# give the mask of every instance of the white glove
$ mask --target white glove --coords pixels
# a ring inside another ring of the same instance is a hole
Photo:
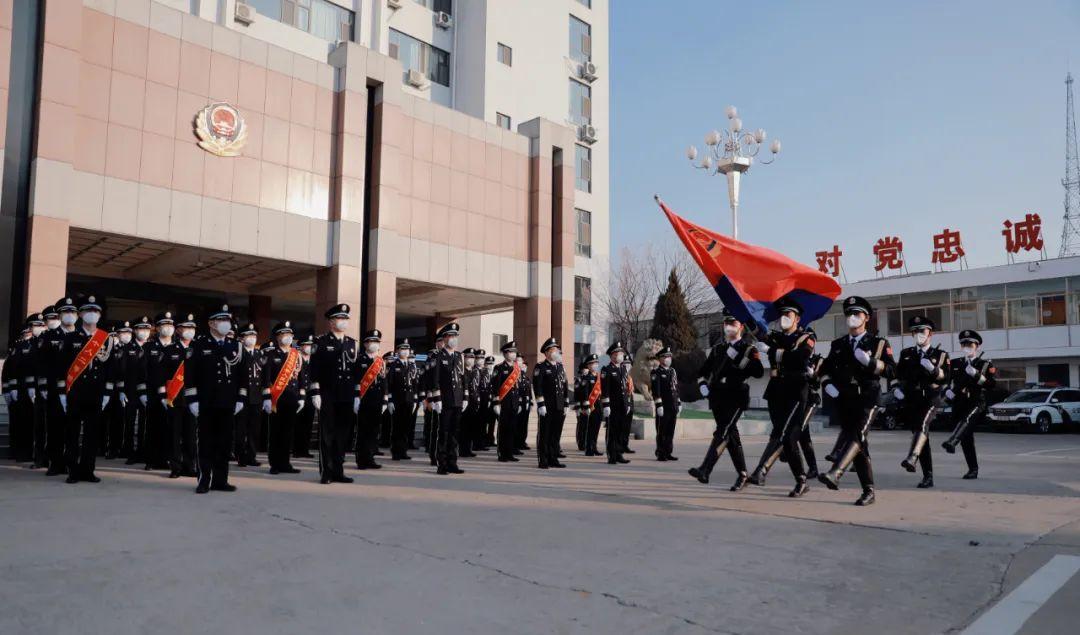
[[[139,395],[139,400],[144,407],[147,406],[148,400],[147,396],[145,395],[141,395],[140,397]]]
[[[395,412],[395,406],[393,402],[390,402],[387,405],[387,409],[392,416]]]
[[[955,394],[952,389],[948,389],[945,391],[945,395],[948,400],[952,400],[955,398]]]
[[[975,367],[969,364],[966,368],[965,371],[968,375],[972,377],[976,376],[978,371],[977,371]]]
[[[664,415],[664,407],[659,405],[656,409],[656,416],[659,417],[663,417]]]
[[[681,412],[682,407],[680,403],[676,408],[675,413],[676,417],[677,415],[678,417]]]
[[[441,401],[437,401],[433,403],[432,407],[433,411],[437,413],[437,414],[441,414],[443,409],[442,403]]]
[[[710,392],[708,386],[704,384],[702,384],[699,388],[700,392],[703,397],[708,397]]]
[[[66,413],[67,411],[67,398],[66,394],[59,394],[59,401],[63,411]]]
[[[120,403],[123,409],[127,407],[128,400],[125,393],[120,393],[119,398]]]
[[[166,409],[168,409],[170,406],[168,399],[163,397],[161,400],[162,407]]]
[[[839,394],[839,390],[832,384],[827,384],[824,388],[824,392],[832,398],[836,398]]]
[[[315,395],[311,397],[311,402],[316,410],[321,410],[321,395]]]
[[[869,354],[864,350],[857,347],[854,352],[854,356],[861,364],[865,366],[869,366],[871,362],[871,358]]]
[[[500,404],[496,404],[494,405],[493,406],[493,411],[497,418],[498,417],[499,417],[501,413],[501,408]]]
[[[27,389],[27,393],[31,403],[35,402],[36,398],[36,389],[32,387]]]
[[[106,395],[102,397],[101,408],[101,410],[105,410],[105,409],[108,405],[110,401],[110,395]]]
[[[602,411],[602,415],[605,419],[609,417],[611,412],[610,407],[606,406],[605,406]]]
[[[626,410],[626,414],[629,415],[632,413],[632,406],[628,406]]]
[[[923,358],[920,363],[923,368],[928,372],[933,372],[936,370],[934,365],[932,361],[927,358]]]
[[[361,399],[358,397],[354,397],[353,404],[353,410],[354,414],[358,414],[358,411],[361,403]]]
[[[767,354],[769,347],[767,343],[760,341],[754,343],[755,348],[758,350],[760,354]]]
[[[467,400],[463,400],[462,405],[462,410],[464,410],[468,408],[469,401]]]
[[[546,416],[547,412],[546,406],[542,405],[538,407],[537,412],[538,416],[542,417]]]
[[[272,401],[269,399],[264,399],[262,402],[262,408],[263,412],[268,414],[271,413],[272,407]]]
[[[388,408],[388,403],[384,402],[381,407],[380,414],[382,414],[386,412]]]
[[[13,395],[14,391],[10,391],[3,394],[4,398],[7,403],[7,404],[10,408],[11,405],[14,401]]]
[[[893,391],[895,398],[899,400],[904,400],[905,396],[903,392],[900,388],[895,388]]]
[[[239,401],[238,401],[234,410],[234,416],[239,414],[244,408],[244,403]]]
[[[198,418],[199,414],[199,406],[198,402],[194,402],[189,404],[189,410],[194,417]]]
[[[296,413],[298,413],[302,411],[305,405],[303,400],[302,400],[298,402],[297,406]]]
[[[729,358],[734,360],[738,355],[738,351],[732,346],[728,346],[726,352],[726,353]]]

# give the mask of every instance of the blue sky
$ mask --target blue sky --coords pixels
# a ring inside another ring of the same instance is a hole
[[[1005,263],[1001,222],[1033,210],[1041,215],[1050,256],[1058,255],[1063,207],[1065,73],[1070,61],[1080,99],[1080,0],[901,2],[838,1],[790,2],[612,0],[612,251],[673,235],[651,198],[656,191],[681,215],[726,234],[731,226],[724,181],[690,168],[684,154],[687,144],[700,146],[707,130],[725,127],[724,107],[735,104],[748,129],[762,127],[784,144],[776,164],[753,167],[743,182],[740,212],[740,239],[773,248],[810,265],[815,251],[840,244],[849,281],[873,277],[872,247],[879,236],[900,235],[911,271],[930,270],[931,236],[945,227],[961,230],[970,266]]]

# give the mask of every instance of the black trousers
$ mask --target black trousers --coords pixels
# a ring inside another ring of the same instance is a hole
[[[711,474],[722,453],[727,450],[737,474],[745,474],[747,470],[743,448],[737,423],[744,410],[729,402],[713,406],[712,412],[714,417],[715,427],[713,436],[700,469],[707,475]]]
[[[591,450],[599,455],[598,442],[599,433],[603,423],[602,410],[598,407],[594,407],[590,413],[586,417],[586,434],[585,451]]]
[[[529,418],[531,407],[524,407],[520,413],[518,413],[516,421],[516,433],[517,449],[524,450],[527,446]]]
[[[800,393],[794,396],[774,396],[768,400],[768,409],[772,426],[770,437],[760,464],[764,466],[776,449],[781,448],[787,459],[787,464],[797,482],[806,479],[806,473],[800,443],[802,432],[801,424],[806,411],[807,403]]]
[[[442,412],[437,419],[439,423],[436,442],[437,451],[436,456],[436,462],[439,467],[457,467],[458,452],[457,437],[462,411],[461,407],[450,407],[444,403]]]
[[[229,457],[233,442],[234,416],[235,406],[217,407],[202,404],[197,420],[195,442],[197,450],[197,475],[200,484],[206,483],[213,487],[219,487],[228,484]]]
[[[865,405],[860,399],[849,399],[845,400],[841,398],[835,401],[836,417],[840,421],[841,433],[847,439],[847,443],[857,443],[860,449],[852,462],[864,490],[873,487],[874,481],[868,441],[869,427],[866,423],[870,417],[876,415],[876,408],[871,405]],[[866,436],[862,435],[864,428],[867,432]]]
[[[462,410],[462,414],[459,422],[458,431],[458,442],[459,452],[467,454],[472,452],[476,426],[476,416],[477,408],[470,403],[469,408]]]
[[[561,434],[565,420],[565,410],[552,408],[543,416],[539,417],[537,436],[537,453],[539,465],[545,466],[557,463],[558,459]]]
[[[62,389],[50,388],[46,406],[46,452],[48,456],[50,466],[58,468],[66,465],[66,452],[65,448],[67,435],[66,414],[60,404],[58,396]]]
[[[403,400],[395,405],[395,411],[392,416],[391,449],[392,456],[399,457],[406,455],[409,448],[409,443],[415,432],[415,403]]]
[[[12,403],[9,409],[9,425],[11,449],[16,461],[23,462],[32,460],[33,456],[34,440],[33,404],[21,389],[18,398]]]
[[[629,425],[628,417],[623,406],[612,407],[607,421],[606,444],[606,452],[609,460],[621,458],[626,448],[623,435],[624,427],[628,429]]]
[[[354,450],[356,462],[359,468],[374,463],[374,457],[378,447],[378,438],[382,416],[382,401],[362,403],[358,413],[358,422],[356,440]]]
[[[146,408],[137,397],[129,399],[123,413],[123,445],[122,454],[130,460],[138,461],[145,460],[144,453],[144,446],[146,435]]]
[[[500,412],[498,416],[497,439],[497,449],[499,458],[511,458],[518,446],[517,427],[517,404],[508,401],[500,404]]]
[[[234,447],[233,451],[238,464],[244,465],[253,464],[257,459],[256,455],[263,415],[261,404],[245,403],[244,408],[235,417]]]
[[[105,411],[106,417],[107,440],[104,446],[104,450],[107,457],[114,457],[120,455],[123,450],[124,417],[126,408],[121,402],[118,395],[111,399]]]
[[[673,455],[673,441],[676,424],[676,410],[674,406],[663,405],[664,415],[655,417],[656,435],[656,449],[655,453],[657,457],[668,457]]]
[[[102,414],[100,405],[100,397],[91,396],[81,401],[69,401],[66,422],[65,460],[69,474],[81,478],[92,476],[95,469]]]
[[[47,436],[46,419],[47,401],[39,390],[32,407],[33,427],[33,459],[36,465],[40,467],[49,466],[49,461],[47,450]]]
[[[496,428],[498,420],[493,410],[490,399],[482,410],[485,436],[484,441],[485,445],[490,446],[496,445]]]
[[[585,451],[586,449],[588,434],[588,416],[585,410],[579,408],[575,410],[576,416],[575,439],[578,451]]]
[[[195,471],[195,467],[198,459],[197,424],[196,418],[191,413],[186,402],[177,399],[172,407],[168,409],[166,415],[170,436],[169,466],[171,470],[189,474]],[[230,416],[230,425],[233,420]]]
[[[305,406],[300,412],[296,419],[292,452],[294,457],[310,457],[311,443],[311,437],[313,429],[314,415],[314,408],[309,401],[305,401]]]
[[[344,476],[343,462],[350,438],[357,419],[352,410],[352,401],[335,402],[323,401],[319,416],[320,473],[331,478]]]
[[[169,412],[183,406],[183,399],[179,396],[172,407],[166,408],[160,399],[150,402],[144,455],[148,466],[155,469],[161,469],[168,466],[168,462],[172,455],[172,429],[169,417]]]
[[[932,404],[927,401],[909,399],[904,402],[901,414],[907,425],[908,430],[912,432],[913,438],[921,433],[923,421]],[[924,476],[932,475],[933,469],[931,449],[931,444],[927,438],[919,454],[918,461]],[[929,427],[926,432],[929,436]]]
[[[290,456],[294,438],[294,427],[298,418],[297,407],[299,402],[280,399],[277,404],[277,411],[269,415],[269,432],[267,440],[267,448],[268,460],[270,468],[291,468]]]
[[[979,468],[974,436],[975,421],[979,416],[982,405],[977,403],[954,402],[952,412],[952,423],[954,427],[965,417],[971,416],[972,421],[960,436],[959,441],[969,470],[975,470]]]

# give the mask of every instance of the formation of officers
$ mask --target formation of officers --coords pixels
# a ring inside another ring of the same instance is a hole
[[[349,336],[350,306],[341,303],[326,311],[327,333],[298,341],[289,321],[279,323],[260,346],[254,324],[238,325],[227,305],[207,316],[204,333],[194,315],[168,312],[102,327],[102,306],[91,296],[77,302],[67,297],[29,318],[3,369],[3,393],[9,407],[14,455],[70,482],[99,482],[94,465],[99,454],[167,472],[170,478],[194,477],[197,493],[236,490],[229,482],[229,464],[260,467],[257,452],[266,450],[270,474],[299,473],[290,461],[317,447],[321,483],[353,482],[345,473],[346,454],[353,453],[357,470],[379,469],[380,447],[389,447],[392,460],[411,460],[418,415],[423,416],[423,444],[438,474],[462,474],[458,460],[495,447],[499,462],[517,462],[525,449],[531,408],[537,412],[536,453],[539,469],[563,468],[560,440],[568,411],[577,413],[577,449],[613,464],[626,464],[634,406],[633,361],[621,341],[610,345],[604,367],[595,353],[582,360],[571,384],[556,339],[545,341],[531,377],[512,340],[501,347],[501,361],[472,347],[459,350],[459,325],[450,322],[437,331],[435,346],[420,365],[407,338],[383,354],[380,330],[365,331],[360,342]],[[934,322],[918,315],[908,323],[916,344],[894,357],[887,340],[866,331],[873,311],[867,300],[852,296],[842,302],[848,333],[834,340],[826,357],[815,353],[815,332],[800,323],[802,308],[795,298],[783,297],[774,304],[779,328],[756,342],[733,315],[724,311],[722,340],[712,348],[698,374],[698,388],[714,415],[716,430],[701,465],[688,472],[705,484],[725,450],[737,474],[732,491],[763,484],[776,461],[786,462],[796,483],[789,496],[803,496],[814,478],[833,490],[853,465],[863,489],[856,505],[869,505],[876,499],[868,436],[877,414],[882,381],[887,382],[913,435],[910,451],[900,464],[910,472],[922,469],[921,489],[934,486],[928,424],[945,401],[951,404],[954,431],[942,445],[951,454],[959,444],[969,465],[965,479],[978,477],[973,430],[997,371],[980,351],[981,337],[969,329],[958,334],[964,354],[954,361],[933,342]],[[675,423],[682,406],[671,351],[664,347],[650,363],[657,461],[673,461]],[[772,423],[770,438],[755,470],[749,472],[736,423],[749,405],[748,379],[764,376],[763,355],[768,359],[770,376],[764,396]],[[832,467],[819,473],[808,423],[821,402],[820,391],[831,398],[840,433],[826,460]],[[600,427],[607,426],[604,451],[598,447]]]

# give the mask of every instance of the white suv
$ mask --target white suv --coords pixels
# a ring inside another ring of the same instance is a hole
[[[1068,425],[1080,422],[1080,390],[1068,388],[1029,388],[1013,393],[1003,401],[995,404],[989,408],[988,418],[996,428],[1011,426],[1043,433],[1048,432],[1053,428],[1059,430]]]

